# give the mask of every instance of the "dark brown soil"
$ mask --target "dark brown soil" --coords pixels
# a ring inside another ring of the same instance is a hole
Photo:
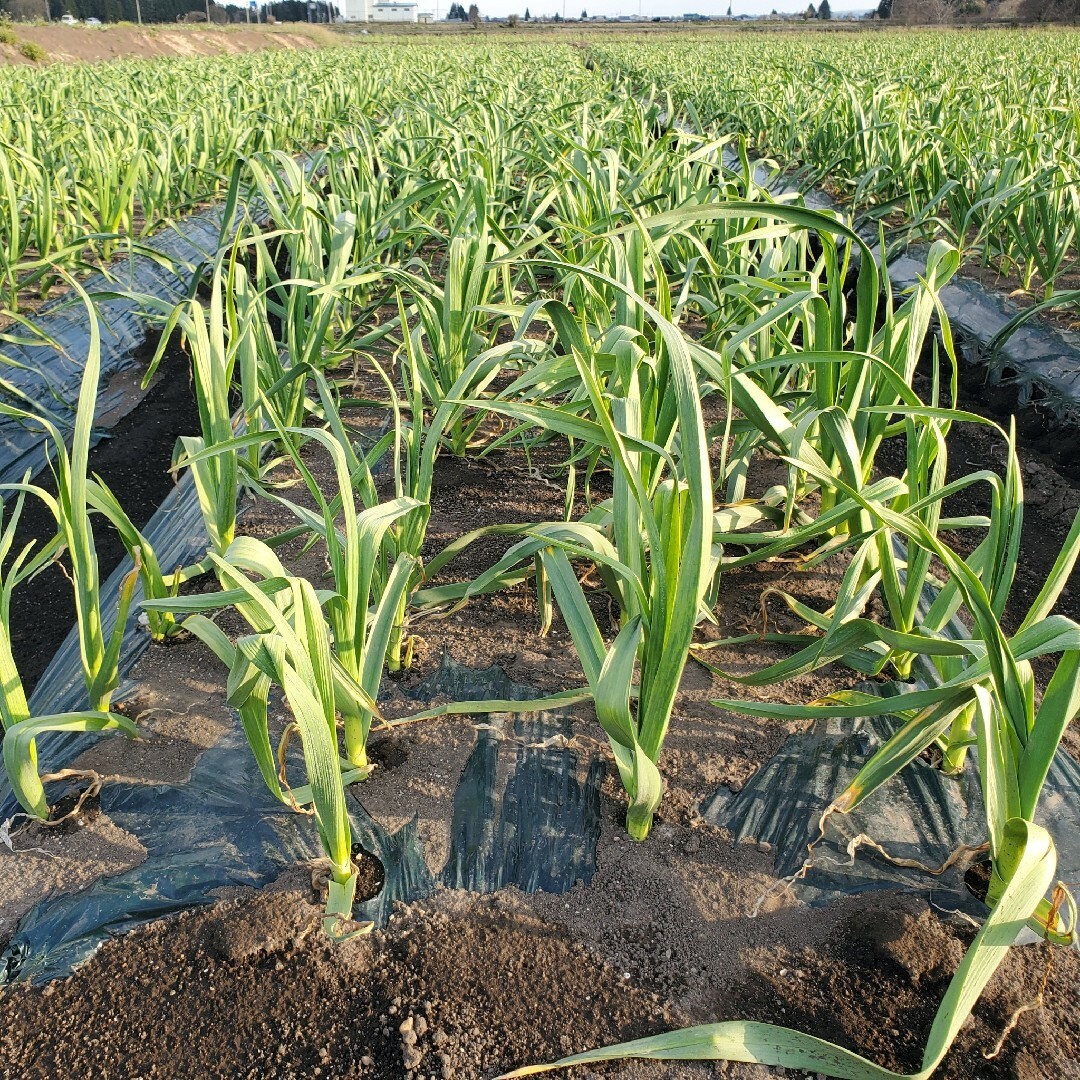
[[[568,935],[529,916],[512,898],[477,898],[455,893],[399,913],[386,930],[333,948],[320,932],[320,911],[307,891],[271,891],[162,923],[102,951],[89,970],[42,989],[21,989],[5,996],[6,1024],[0,1038],[3,1076],[45,1080],[68,1075],[182,1078],[489,1076],[535,1056],[547,1057],[663,1029],[666,1017],[654,997],[593,960]],[[56,1018],[45,1044],[19,1034],[35,1030],[45,1013]]]
[[[138,406],[119,419],[100,443],[90,451],[89,472],[100,476],[118,496],[137,528],[145,526],[174,483],[169,471],[176,438],[198,430],[198,413],[190,382],[190,370],[186,356],[172,349],[162,362],[161,373]],[[14,657],[28,694],[32,690],[76,619],[74,593],[64,569],[54,564],[14,591],[11,606],[12,641]],[[42,500],[28,495],[24,506],[14,550],[34,539],[39,544],[56,533],[56,521]],[[126,553],[118,534],[97,514],[92,522],[102,582],[117,567]],[[34,482],[54,494],[55,481],[47,468]]]
[[[776,950],[761,963],[751,962],[751,974],[718,993],[719,1012],[747,1019],[774,1019],[778,1002],[783,1002],[784,1023],[845,1045],[857,1044],[876,1061],[899,1072],[916,1072],[921,1066],[924,1044],[937,1007],[974,931],[958,931],[947,926],[915,897],[894,897],[858,907],[843,919],[824,947]],[[1071,955],[1063,965],[1060,952],[1053,954],[1043,1007],[1025,1014],[999,1054],[989,1058],[1015,1010],[1035,999],[1047,970],[1048,953],[1044,947],[1032,946],[1010,952],[958,1037],[954,1047],[935,1076],[941,1080],[970,1076],[985,1080],[1029,1080],[1080,1075],[1080,1031],[1071,1006],[1078,966]]]
[[[562,895],[504,890],[489,898],[448,891],[398,910],[387,928],[334,949],[323,938],[309,868],[299,868],[262,893],[231,890],[229,900],[146,928],[108,945],[70,978],[42,988],[16,987],[3,994],[0,1078],[266,1077],[488,1078],[506,1068],[684,1024],[748,1018],[789,1025],[842,1043],[894,1068],[915,1069],[939,999],[973,931],[928,907],[926,896],[873,894],[810,910],[777,888],[771,855],[701,821],[700,802],[723,784],[738,788],[795,727],[719,712],[708,701],[722,695],[777,697],[777,687],[748,691],[691,664],[686,671],[661,761],[667,793],[649,840],[630,844],[622,827],[626,799],[610,766],[603,786],[596,874]],[[938,1075],[949,1080],[1030,1080],[1079,1076],[1080,1024],[1073,1009],[1080,957],[1056,952],[1043,1008],[1023,1014],[997,1059],[985,1060],[1012,1013],[1036,994],[1045,970],[1044,950],[1038,945],[1013,951]],[[102,740],[86,757],[103,776],[155,779],[187,768],[209,737],[234,721],[223,703],[224,675],[195,641],[153,649],[134,671],[142,690],[133,705],[149,741]],[[460,664],[503,664],[511,677],[545,692],[580,684],[583,677],[561,620],[542,638],[535,595],[528,582],[444,616],[413,620],[420,641],[414,668],[398,679],[388,715],[414,710],[406,691],[435,668],[445,648]],[[370,816],[390,831],[415,817],[433,870],[446,855],[449,805],[477,735],[474,719],[455,716],[372,735],[373,775],[357,792]],[[557,518],[563,507],[555,454],[531,459],[509,452],[478,461],[440,460],[427,554],[484,523]],[[779,585],[821,609],[833,598],[842,566],[809,573],[781,561],[726,577],[714,637],[760,627],[762,588]],[[600,1072],[633,1080],[727,1076],[758,1080],[778,1073],[760,1066],[626,1063]],[[782,696],[803,702],[856,681],[849,671],[829,669],[783,687]],[[711,659],[729,671],[748,672],[783,655],[771,645],[716,650]],[[446,569],[446,581],[474,575],[513,540],[484,540]],[[571,740],[584,753],[608,755],[590,708],[574,713]],[[262,502],[243,521],[243,530],[266,537],[287,524],[282,511]],[[282,552],[291,569],[324,584],[324,555],[294,546]],[[16,846],[52,848],[75,837],[52,839],[35,825],[18,834]],[[611,634],[614,614],[598,588],[590,596],[602,630]],[[128,853],[101,814],[86,831]],[[769,602],[770,628],[794,628],[782,604]],[[26,853],[0,858],[3,866],[48,858]],[[8,917],[34,900],[26,887]],[[232,633],[243,629],[227,615],[218,621]]]
[[[4,994],[5,1025],[0,1034],[0,1077],[34,1080],[65,1076],[196,1078],[405,1077],[490,1077],[508,1068],[666,1029],[676,1023],[749,1018],[788,1025],[852,1046],[892,1069],[915,1070],[936,1006],[971,934],[943,924],[917,897],[856,898],[800,917],[810,929],[792,934],[792,919],[780,918],[783,942],[750,942],[728,954],[725,977],[709,978],[691,940],[665,933],[667,926],[609,926],[632,953],[647,952],[648,962],[625,971],[603,933],[585,939],[531,912],[528,900],[512,890],[489,898],[451,892],[398,910],[386,930],[334,947],[321,936],[319,907],[307,881],[293,874],[276,886],[170,919],[105,946],[94,960],[68,979]],[[986,1058],[1013,1012],[1036,995],[1047,968],[1042,948],[1015,950],[999,972],[937,1075],[943,1080],[1039,1080],[1079,1076],[1080,1026],[1072,1006],[1080,962],[1059,952],[1050,970],[1044,1007],[1021,1016],[1016,1030],[993,1061]],[[628,1063],[604,1068],[604,1074],[643,1080],[718,1075],[765,1078],[778,1072],[754,1066]],[[696,987],[699,1004],[691,1009],[671,1002],[688,1001],[687,984]],[[721,924],[712,927],[721,941],[729,938]]]

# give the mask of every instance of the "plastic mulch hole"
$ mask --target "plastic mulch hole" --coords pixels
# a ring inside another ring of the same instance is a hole
[[[314,821],[278,803],[267,791],[239,724],[201,756],[186,783],[177,785],[112,784],[101,790],[101,809],[117,826],[135,835],[147,850],[147,859],[132,871],[98,882],[80,893],[46,898],[25,916],[0,959],[0,983],[29,980],[40,982],[68,974],[110,936],[174,912],[216,901],[215,890],[234,884],[262,888],[289,866],[321,856]],[[511,884],[526,890],[564,891],[592,877],[600,828],[600,784],[606,767],[599,755],[584,762],[568,744],[569,718],[563,713],[494,715],[480,729],[453,799],[450,858],[439,874],[428,868],[415,820],[396,832],[388,832],[362,808],[363,786],[352,788],[350,806],[355,844],[381,865],[383,882],[377,894],[355,906],[355,917],[383,924],[395,900],[410,901],[430,895],[440,885],[487,893]],[[535,690],[512,683],[498,667],[476,672],[444,658],[439,670],[414,693],[422,701],[449,694],[460,700],[491,698],[522,700],[537,697]]]
[[[960,848],[977,848],[987,835],[976,764],[970,754],[963,773],[949,778],[927,761],[917,759],[849,814],[830,814],[823,839],[816,844],[811,865],[805,874],[790,883],[797,896],[815,906],[839,897],[874,889],[931,890],[933,903],[943,909],[985,912],[963,879],[972,861],[960,859],[939,875],[931,875],[919,866],[939,868]],[[808,845],[818,836],[820,815],[901,723],[895,716],[819,720],[808,731],[792,736],[737,794],[722,787],[701,805],[704,819],[731,832],[736,841],[771,845],[777,875],[794,876],[808,857]],[[1060,750],[1050,768],[1036,820],[1050,831],[1058,849],[1059,877],[1066,881],[1080,876],[1080,764]],[[901,691],[899,684],[863,683],[856,689],[888,697]],[[885,857],[861,838],[877,843],[889,854]],[[920,865],[898,865],[895,859]]]

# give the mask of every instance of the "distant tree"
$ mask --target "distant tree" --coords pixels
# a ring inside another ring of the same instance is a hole
[[[468,20],[474,29],[479,27],[481,19],[478,7],[475,3],[470,5],[468,12]]]
[[[889,19],[892,14],[892,0],[880,0],[877,10],[877,17],[880,19]]]
[[[1019,17],[1026,20],[1039,22],[1058,21],[1074,21],[1080,18],[1080,0],[1022,0],[1018,12]]]
[[[587,10],[583,9],[581,13],[581,20],[584,21],[588,19],[588,15]]]
[[[892,7],[892,19],[901,23],[914,24],[942,24],[953,20],[956,16],[956,5],[950,0],[894,0]]]
[[[275,0],[265,8],[278,22],[307,22],[309,18],[308,0]],[[226,17],[220,21],[236,22],[244,19],[241,9],[232,6],[211,9],[212,18],[216,23],[215,11],[220,10]],[[319,0],[314,10],[310,12],[312,21],[321,23],[329,21],[327,4]]]
[[[524,16],[524,21],[528,22],[531,18],[530,12],[528,8],[526,8]]]
[[[520,20],[518,14],[510,14],[507,18],[507,26],[510,28],[516,28],[518,25]]]
[[[729,19],[733,17],[733,8],[730,2],[727,11],[727,16]]]
[[[15,18],[43,18],[58,19],[65,13],[82,19],[93,17],[109,22],[120,21],[136,21],[138,9],[134,0],[0,0],[0,11],[5,11]],[[192,13],[192,21],[206,22],[206,0],[140,0],[141,14],[143,23],[172,23]],[[236,4],[224,4],[211,0],[210,6],[212,22],[244,22],[247,16],[245,8]],[[275,3],[294,4],[297,18],[307,21],[306,0],[275,0]],[[319,0],[319,11],[326,11],[325,0]]]
[[[822,20],[831,20],[831,9],[829,4],[829,0],[821,0],[818,10],[818,14],[817,17]]]
[[[42,18],[43,14],[49,15],[44,0],[7,0],[2,7],[3,13],[11,19],[17,21],[29,21]]]
[[[818,16],[817,11],[812,1],[804,14],[804,19],[816,19]]]
[[[553,21],[557,23],[562,23],[562,18],[559,13],[555,13],[553,17]]]

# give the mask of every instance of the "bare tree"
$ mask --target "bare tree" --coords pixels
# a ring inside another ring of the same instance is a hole
[[[950,21],[953,14],[951,6],[948,0],[894,0],[892,7],[892,19],[909,24],[941,24]]]

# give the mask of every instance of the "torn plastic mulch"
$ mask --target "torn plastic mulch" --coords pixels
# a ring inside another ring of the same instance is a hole
[[[261,888],[290,866],[321,855],[314,821],[278,803],[268,792],[238,724],[199,758],[187,782],[177,785],[108,784],[101,791],[101,809],[119,827],[135,835],[147,850],[147,859],[129,872],[97,882],[82,892],[46,898],[23,918],[0,958],[0,984],[29,980],[40,982],[66,975],[111,937],[173,912],[216,901],[216,890],[237,884]],[[459,780],[453,804],[449,858],[440,872],[429,869],[415,819],[391,834],[363,809],[363,784],[349,788],[354,841],[379,859],[385,869],[385,885],[376,897],[356,905],[355,916],[383,924],[394,902],[424,898],[441,886],[488,893],[512,884],[526,890],[564,891],[593,876],[600,825],[600,786],[606,765],[600,756],[585,757],[568,744],[569,718],[565,713],[540,712],[517,715],[494,715],[477,728],[475,745]],[[437,673],[412,692],[419,702],[447,696],[460,700],[535,698],[536,691],[511,682],[499,667],[476,672],[445,657]]]
[[[949,778],[927,760],[918,758],[849,814],[830,814],[824,834],[819,836],[822,813],[901,724],[897,716],[819,719],[806,731],[789,737],[775,756],[761,767],[737,792],[723,786],[701,804],[703,819],[730,832],[736,842],[767,844],[774,853],[773,866],[778,876],[787,880],[800,898],[811,904],[826,903],[841,895],[886,888],[930,890],[940,908],[985,913],[964,882],[965,860],[959,860],[935,875],[926,872],[943,867],[959,850],[976,848],[986,841],[986,824],[975,755],[969,754],[962,774]],[[1036,820],[1050,831],[1058,851],[1060,880],[1080,877],[1080,764],[1059,748],[1048,775]],[[855,688],[887,699],[938,684],[938,673],[928,657],[919,656],[914,682],[864,682]],[[923,619],[938,595],[932,584],[923,586],[918,612]],[[958,641],[969,634],[955,615],[943,629],[944,635]],[[900,565],[906,565],[906,544],[894,535],[893,548]],[[874,849],[879,844],[889,857]]]
[[[930,893],[935,906],[950,910],[985,911],[965,885],[963,859],[934,876],[919,867],[940,868],[960,849],[976,847],[986,840],[986,826],[976,763],[971,753],[961,775],[951,779],[926,760],[917,759],[849,814],[831,814],[805,874],[789,883],[796,895],[810,904],[827,903],[838,896],[876,889],[898,888]],[[778,752],[737,793],[722,787],[701,805],[703,819],[730,832],[737,842],[766,843],[773,849],[775,873],[788,879],[809,859],[808,845],[818,837],[821,814],[900,725],[898,718],[891,716],[816,720],[807,731],[789,737]],[[1036,820],[1048,829],[1058,849],[1059,880],[1080,878],[1080,765],[1060,749],[1048,775]],[[914,688],[907,684],[866,682],[856,689],[888,698]],[[882,846],[891,858],[887,859],[861,838]]]
[[[524,891],[567,892],[577,881],[588,882],[595,871],[595,853],[600,831],[600,788],[607,766],[598,753],[585,758],[569,744],[571,733],[569,712],[564,710],[492,715],[476,730],[476,742],[459,780],[453,803],[449,857],[439,876],[425,875],[426,863],[414,821],[390,838],[373,823],[370,832],[359,831],[357,838],[382,859],[388,881],[381,895],[360,909],[366,917],[381,922],[393,901],[417,899],[432,892],[436,885],[487,893],[513,884]],[[479,671],[461,665],[445,654],[437,672],[412,694],[420,701],[532,700],[538,694],[533,688],[512,682],[498,666]],[[362,803],[363,785],[351,789]]]
[[[991,382],[1017,385],[1020,404],[1025,405],[1035,400],[1049,408],[1056,418],[1074,425],[1080,424],[1080,335],[1032,320],[1017,327],[995,348],[996,340],[1022,310],[1013,302],[968,277],[957,275],[941,290],[941,301],[949,317],[951,328],[962,355],[969,364],[986,366]],[[894,288],[903,289],[914,287],[926,264],[924,250],[914,247],[889,262],[889,272]]]

